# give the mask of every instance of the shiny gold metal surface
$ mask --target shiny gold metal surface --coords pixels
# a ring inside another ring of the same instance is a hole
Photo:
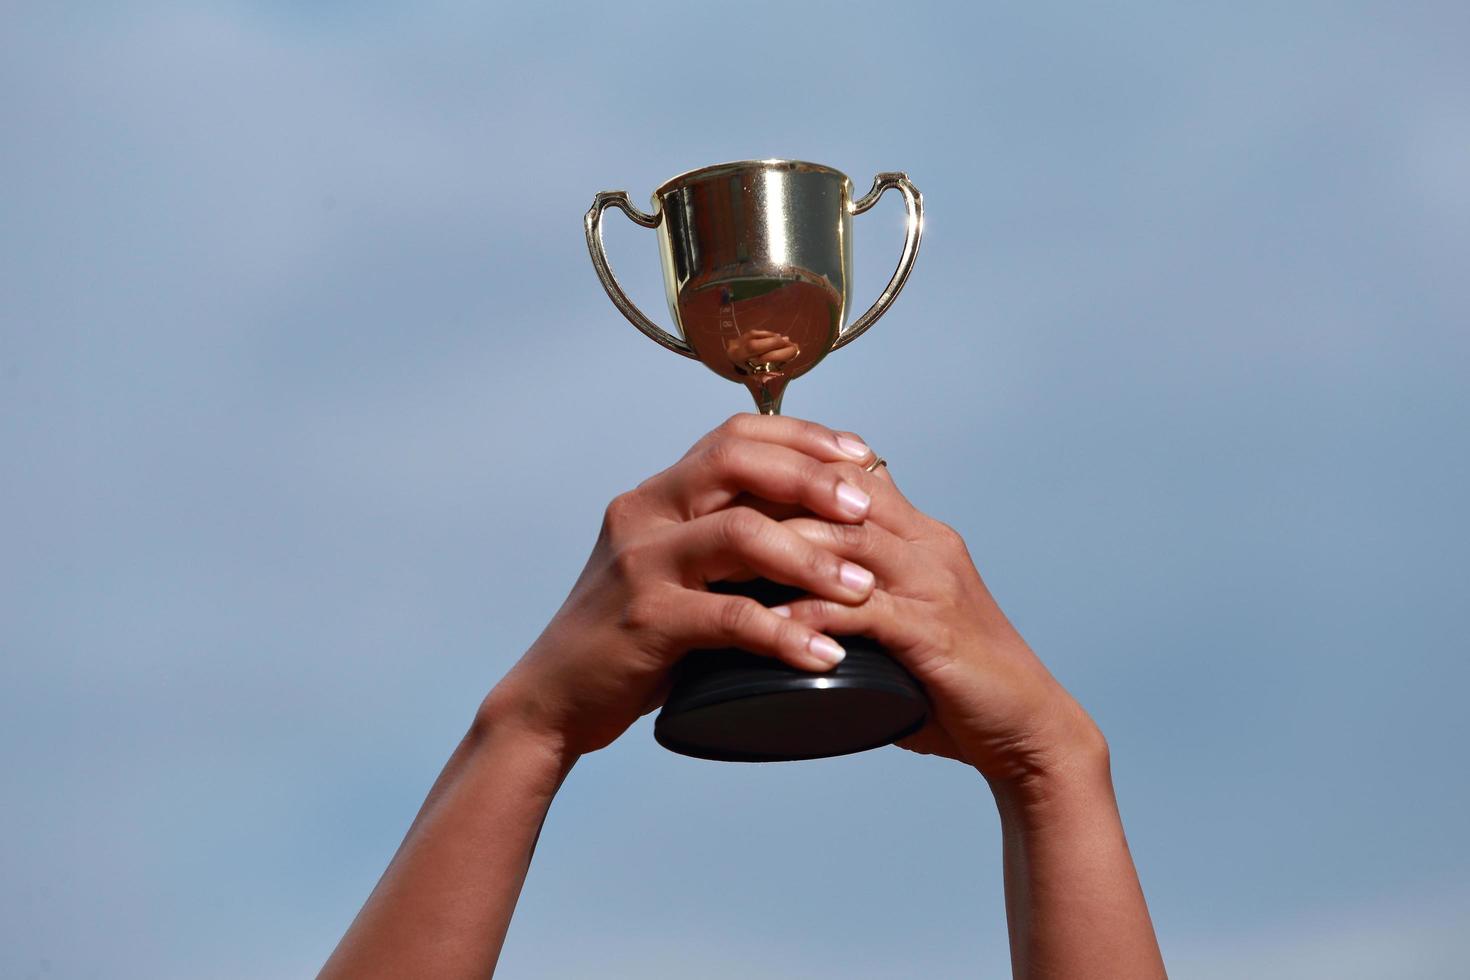
[[[888,309],[906,281],[918,251],[923,225],[923,197],[903,173],[879,173],[867,195],[854,201],[850,178],[828,167],[795,161],[765,160],[721,164],[678,175],[652,194],[652,213],[641,212],[622,191],[598,193],[584,220],[588,248],[597,273],[612,302],[640,330],[663,347],[699,360],[719,375],[746,385],[763,414],[777,414],[787,383],[809,370],[828,353],[854,340]],[[906,238],[896,270],[875,304],[845,328],[852,266],[852,216],[870,209],[890,187],[901,191],[907,208]],[[601,217],[608,207],[617,207],[639,225],[657,230],[668,303],[679,337],[658,327],[626,296],[608,264],[602,240]]]

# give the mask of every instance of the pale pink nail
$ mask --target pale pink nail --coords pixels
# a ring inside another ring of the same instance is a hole
[[[771,612],[783,618],[791,618],[793,613],[790,605],[781,605],[776,607],[770,607]]]
[[[836,435],[836,442],[841,451],[855,459],[866,459],[871,453],[870,448],[860,440],[848,436]]]
[[[827,636],[818,634],[813,636],[808,644],[809,651],[829,667],[835,666],[845,658],[845,649],[834,640]]]
[[[865,515],[870,505],[870,496],[857,487],[844,481],[839,483],[836,492],[839,508],[846,513],[853,517],[858,518]]]
[[[864,593],[873,586],[875,580],[873,573],[862,567],[849,562],[843,562],[840,569],[840,580],[845,587],[855,592]]]

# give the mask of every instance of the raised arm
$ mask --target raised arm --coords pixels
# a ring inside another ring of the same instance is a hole
[[[798,669],[827,670],[841,657],[841,647],[817,630],[768,610],[751,599],[708,593],[706,583],[754,573],[791,584],[838,604],[862,602],[872,589],[872,577],[751,506],[752,496],[842,523],[858,523],[868,515],[868,498],[844,478],[871,455],[865,446],[809,422],[744,415],[734,418],[695,446],[679,463],[612,502],[590,560],[564,605],[536,643],[486,698],[473,724],[436,783],[383,877],[322,971],[323,977],[484,977],[493,973],[542,823],[556,790],[579,757],[608,745],[642,714],[660,705],[667,692],[669,669],[687,649],[732,646],[779,658]]]
[[[925,687],[935,708],[932,723],[902,745],[920,753],[944,755],[974,767],[988,782],[998,807],[1002,828],[1006,903],[1014,976],[1028,980],[1158,980],[1166,975],[1140,884],[1128,849],[1112,787],[1107,744],[1097,726],[1036,657],[994,602],[958,533],[918,512],[895,488],[885,470],[869,477],[853,469],[847,476],[873,497],[869,520],[856,526],[798,517],[785,523],[813,542],[875,572],[878,586],[865,602],[857,606],[815,598],[800,600],[787,610],[796,621],[838,635],[867,634],[885,644]]]
[[[957,534],[916,511],[886,477],[863,471],[872,454],[859,440],[800,420],[739,415],[695,446],[680,463],[613,502],[587,567],[553,622],[484,703],[374,892],[322,972],[327,977],[482,977],[493,972],[542,822],[555,791],[580,756],[605,746],[666,696],[670,666],[688,649],[729,645],[780,658],[798,669],[825,670],[842,655],[830,635],[867,633],[885,644],[925,686],[935,707],[935,720],[904,747],[949,756],[978,769],[993,790],[1003,826],[1007,907],[1016,977],[1155,979],[1165,974],[1113,798],[1106,745],[1096,726],[1034,656],[991,599]],[[773,611],[740,597],[710,594],[706,583],[755,573],[805,589],[812,597]]]

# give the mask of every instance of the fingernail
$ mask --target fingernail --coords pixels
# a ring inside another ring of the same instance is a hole
[[[783,618],[792,618],[792,608],[788,605],[781,605],[776,607],[770,607],[771,612]]]
[[[837,435],[836,440],[838,446],[841,451],[855,459],[866,459],[871,453],[870,447],[860,440],[849,436]]]
[[[835,666],[845,658],[845,649],[834,640],[824,635],[818,634],[812,637],[808,644],[809,651],[829,667]]]
[[[843,562],[840,568],[840,580],[845,587],[855,592],[864,593],[870,589],[875,581],[873,573],[862,567],[849,562]]]
[[[839,508],[852,517],[861,517],[865,515],[870,505],[870,496],[857,487],[844,481],[839,483],[836,492]]]

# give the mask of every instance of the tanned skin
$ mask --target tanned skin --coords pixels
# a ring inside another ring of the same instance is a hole
[[[1166,974],[1114,797],[1107,744],[1099,728],[1032,652],[990,596],[959,534],[915,509],[885,471],[866,472],[873,455],[859,437],[793,418],[737,415],[696,444],[678,463],[611,502],[593,553],[566,602],[533,646],[486,697],[379,883],[321,972],[324,978],[482,978],[492,975],[550,803],[577,760],[606,746],[666,697],[672,665],[689,649],[736,646],[814,673],[830,669],[841,652],[831,635],[869,635],[883,644],[924,686],[934,708],[929,726],[900,744],[915,752],[945,756],[976,771],[992,790],[1001,821],[1005,892],[1014,977],[1030,980],[1157,980]],[[799,587],[809,596],[778,609],[707,591],[707,583],[754,575]]]

